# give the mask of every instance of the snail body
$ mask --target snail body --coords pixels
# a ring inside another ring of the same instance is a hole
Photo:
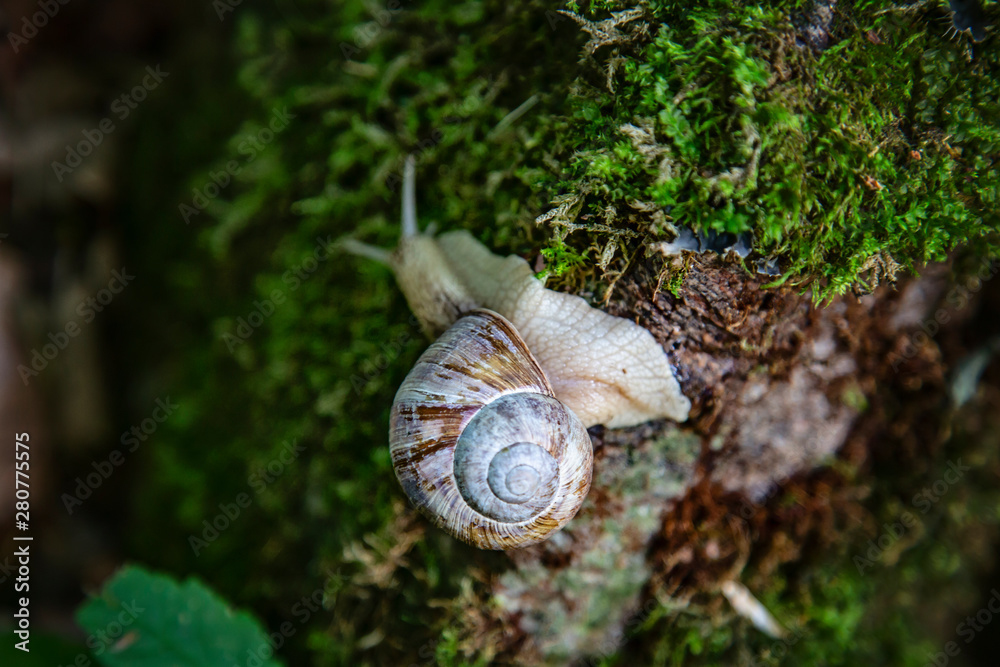
[[[525,260],[515,255],[500,258],[465,231],[445,233],[434,240],[448,263],[440,271],[464,286],[463,302],[494,310],[509,320],[527,344],[549,380],[557,397],[575,412],[587,427],[602,424],[610,428],[629,427],[662,417],[684,422],[690,409],[690,402],[681,391],[664,350],[646,329],[628,320],[610,315],[592,307],[581,297],[546,289]],[[420,300],[420,296],[411,297],[404,288],[409,302]],[[400,284],[405,276],[397,271]],[[421,289],[421,295],[433,292]]]
[[[393,252],[348,240],[345,249],[389,264],[411,308],[428,337],[439,337],[417,362],[397,392],[391,412],[390,449],[397,477],[411,501],[438,525],[456,537],[481,548],[504,549],[526,546],[546,538],[575,515],[589,490],[592,473],[592,447],[586,429],[599,423],[616,429],[662,418],[685,421],[691,404],[680,389],[664,350],[645,328],[591,307],[580,297],[546,289],[520,256],[496,256],[466,231],[453,231],[436,237],[418,232],[415,208],[414,162],[409,158],[404,171],[403,235]]]

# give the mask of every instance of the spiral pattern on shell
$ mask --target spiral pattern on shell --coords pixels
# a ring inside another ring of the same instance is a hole
[[[458,320],[421,356],[396,394],[391,413],[390,450],[396,475],[411,501],[437,525],[454,536],[480,548],[506,549],[526,546],[545,539],[576,514],[591,484],[593,458],[591,440],[579,418],[553,396],[553,391],[538,364],[511,323],[491,310],[476,310]]]

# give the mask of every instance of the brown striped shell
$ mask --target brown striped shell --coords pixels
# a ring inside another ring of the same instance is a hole
[[[454,536],[481,549],[506,549],[522,547],[544,540],[576,514],[591,484],[593,454],[589,436],[579,417],[557,400],[545,375],[512,324],[494,311],[479,309],[459,319],[419,359],[396,394],[390,417],[390,449],[396,474],[409,499],[437,525]]]

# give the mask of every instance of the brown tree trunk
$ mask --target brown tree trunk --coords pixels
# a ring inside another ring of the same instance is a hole
[[[480,636],[497,633],[498,650],[516,662],[556,662],[608,656],[622,648],[626,634],[665,601],[682,607],[695,599],[718,613],[733,614],[721,593],[753,557],[764,571],[800,558],[807,549],[835,539],[847,525],[864,521],[858,502],[867,494],[864,485],[842,473],[836,461],[861,469],[873,451],[903,445],[912,450],[940,444],[939,417],[948,404],[938,341],[970,317],[969,304],[994,270],[988,263],[964,269],[965,279],[954,284],[950,266],[929,266],[919,278],[860,297],[847,296],[820,307],[791,289],[762,289],[764,280],[741,269],[734,260],[704,255],[696,257],[677,298],[658,290],[655,272],[647,267],[622,280],[608,311],[634,320],[651,330],[675,362],[684,391],[693,400],[691,419],[683,426],[664,421],[626,430],[591,429],[595,447],[595,476],[591,494],[580,513],[562,533],[539,545],[509,553],[516,567],[496,580],[492,593],[500,603],[499,618],[480,617],[468,630]],[[792,493],[798,502],[789,509],[771,501],[779,494]]]

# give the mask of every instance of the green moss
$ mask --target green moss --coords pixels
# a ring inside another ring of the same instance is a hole
[[[983,237],[991,255],[997,251],[1000,115],[997,49],[981,48],[970,63],[965,40],[946,40],[932,9],[925,14],[888,11],[882,3],[859,3],[833,23],[834,45],[817,56],[796,42],[797,3],[745,4],[713,2],[691,9],[668,3],[652,3],[651,39],[620,65],[613,92],[602,82],[586,86],[571,102],[568,143],[577,149],[561,173],[560,188],[587,195],[583,211],[595,215],[610,203],[620,206],[638,200],[662,206],[676,222],[699,229],[756,233],[758,252],[779,257],[784,282],[812,288],[817,298],[834,296],[852,288],[866,290],[894,274],[898,265],[910,269],[944,258],[955,246]],[[623,135],[622,127],[644,121],[651,137],[642,144]]]
[[[542,279],[550,275],[560,276],[583,265],[587,259],[587,251],[579,253],[557,238],[542,250],[541,253],[547,264],[544,270],[535,276]]]
[[[664,283],[664,287],[677,299],[680,295],[680,290],[684,280],[689,272],[691,267],[691,258],[685,258],[679,267],[673,267],[669,270],[669,274]]]

